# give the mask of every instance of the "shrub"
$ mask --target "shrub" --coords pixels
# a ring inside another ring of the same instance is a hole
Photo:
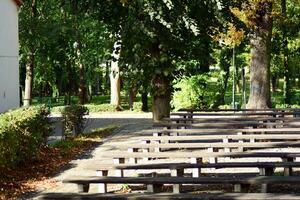
[[[296,104],[291,105],[289,104],[277,104],[276,103],[275,108],[284,108],[282,109],[287,108],[296,108],[294,109],[299,108],[300,108],[300,106]]]
[[[29,161],[33,161],[37,159],[39,151],[47,142],[47,136],[49,136],[51,132],[51,124],[47,118],[48,114],[47,108],[42,106],[33,106],[31,107],[26,107],[11,111],[0,115],[0,165],[6,167],[12,167],[24,162]]]
[[[62,113],[62,117],[64,125],[64,131],[65,135],[71,135],[76,136],[82,132],[84,128],[85,121],[84,116],[88,114],[88,108],[84,106],[80,105],[73,105],[64,107]]]
[[[133,111],[140,112],[142,112],[143,104],[142,102],[134,102],[133,105]]]
[[[208,75],[203,74],[201,75],[197,75],[189,77],[185,77],[181,79],[173,86],[175,91],[174,90],[173,97],[171,102],[172,108],[173,106],[175,110],[183,109],[181,108],[201,109],[205,109],[209,107],[212,103],[214,99],[214,97],[210,97],[210,93],[207,90],[207,82],[209,78]]]
[[[114,105],[107,103],[103,104],[95,105],[87,105],[87,109],[88,108],[90,112],[113,112],[117,111],[122,110],[122,108],[118,108]]]
[[[232,106],[230,105],[222,105],[218,106],[218,109],[232,109]]]

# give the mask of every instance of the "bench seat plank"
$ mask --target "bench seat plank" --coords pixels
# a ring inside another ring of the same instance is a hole
[[[244,177],[196,177],[198,178],[190,177],[109,177],[87,176],[72,176],[74,177],[69,177],[63,180],[63,183],[88,184],[104,183],[111,184],[300,184],[300,176],[287,176],[289,177],[281,176],[266,176]]]
[[[276,117],[278,118],[270,117],[257,117],[253,116],[241,117],[232,116],[224,117],[221,116],[217,118],[180,118],[176,117],[170,118],[164,118],[163,121],[166,122],[172,121],[191,122],[228,122],[247,121],[259,121],[280,122],[284,121],[285,122],[294,122],[299,121],[300,117]]]
[[[126,169],[130,170],[131,169],[135,170],[142,169],[140,170],[147,169],[176,169],[197,168],[267,168],[288,167],[300,167],[300,162],[237,162],[215,163],[194,163],[196,164],[190,163],[169,163],[147,164],[118,164],[120,165],[103,164],[100,160],[97,164],[97,161],[93,161],[92,165],[88,165],[85,169],[92,170],[107,170],[122,169]]]
[[[201,151],[183,152],[142,152],[144,153],[138,152],[131,153],[120,151],[113,151],[111,152],[107,152],[104,154],[98,155],[104,158],[157,158],[200,158],[221,157],[242,158],[251,158],[249,157],[256,158],[266,158],[270,157],[277,158],[293,158],[300,157],[300,153],[280,152],[232,152],[228,153],[218,152],[212,152],[210,153]]]
[[[263,140],[267,139],[272,140],[299,140],[300,138],[300,134],[252,134],[246,135],[198,135],[178,136],[144,136],[136,137],[133,139],[142,141],[143,140],[155,141],[159,140],[172,141],[191,141],[196,140],[194,141],[201,140],[220,140],[224,139],[235,140],[248,140],[252,139]]]
[[[154,200],[152,199],[159,200],[267,200],[300,200],[300,194],[282,194],[278,193],[274,194],[270,193],[219,193],[209,194],[205,193],[195,194],[166,194],[162,193],[158,194],[139,194],[141,193],[135,194],[88,194],[66,193],[47,193],[39,196],[38,199],[41,200],[94,200],[98,199],[105,200]]]
[[[300,141],[292,142],[254,142],[256,143],[250,142],[246,142],[242,143],[236,142],[225,143],[221,142],[214,142],[206,143],[199,141],[198,143],[198,141],[194,143],[160,143],[138,144],[122,144],[118,145],[119,150],[120,149],[133,148],[139,149],[152,148],[175,148],[173,149],[182,148],[189,148],[191,149],[196,148],[200,149],[215,148],[237,148],[241,147],[246,148],[252,148],[256,149],[260,148],[272,148],[293,147],[300,147]]]
[[[211,128],[218,127],[242,127],[251,126],[249,127],[258,126],[281,126],[296,127],[300,125],[300,123],[299,121],[293,122],[269,122],[249,121],[225,122],[217,122],[211,121],[213,122],[208,122],[200,123],[198,122],[190,124],[184,123],[173,123],[161,122],[157,122],[153,124],[153,127],[177,127],[196,128],[203,128],[207,127]]]
[[[296,127],[294,128],[257,128],[253,129],[247,128],[239,128],[233,129],[235,128],[221,129],[215,129],[211,128],[203,129],[159,129],[152,129],[144,131],[144,133],[188,133],[186,134],[197,133],[199,134],[204,133],[235,133],[239,132],[248,133],[258,132],[271,133],[300,133],[300,127]]]
[[[270,108],[252,109],[244,109],[246,108],[238,109],[190,109],[185,108],[177,110],[180,112],[245,112],[262,111],[266,111],[273,112],[271,111],[280,112],[278,111],[283,112],[289,111],[292,112],[299,111],[299,108]]]
[[[174,116],[188,116],[186,117],[195,116],[254,116],[262,116],[260,115],[267,116],[274,116],[278,115],[282,116],[293,115],[300,115],[300,113],[299,111],[291,112],[292,111],[284,112],[270,112],[266,111],[264,112],[234,112],[230,113],[226,112],[220,113],[222,112],[211,112],[213,113],[197,112],[190,113],[184,112],[178,112],[172,113],[169,115]]]

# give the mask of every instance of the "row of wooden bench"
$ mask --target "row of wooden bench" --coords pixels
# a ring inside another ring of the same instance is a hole
[[[268,184],[299,184],[300,176],[291,176],[294,168],[300,167],[300,163],[295,158],[300,157],[300,153],[287,150],[283,152],[276,152],[264,151],[265,148],[284,148],[299,147],[300,132],[298,111],[273,111],[269,116],[261,114],[252,115],[246,118],[241,115],[198,115],[195,111],[183,113],[189,115],[174,114],[175,118],[169,118],[163,123],[154,125],[154,129],[143,133],[143,135],[135,138],[139,142],[134,144],[130,143],[118,146],[118,151],[107,152],[101,156],[100,160],[96,161],[87,169],[97,171],[97,176],[87,177],[73,177],[67,178],[62,182],[79,184],[79,192],[88,192],[90,184],[98,184],[99,193],[107,193],[107,184],[146,184],[148,192],[160,192],[162,184],[170,184],[173,188],[173,193],[182,193],[182,184],[209,184],[232,185],[235,192],[246,192],[250,184],[260,185],[261,192],[268,192]],[[257,194],[228,194],[202,194],[153,194],[149,195],[133,194],[124,195],[110,194],[99,194],[95,195],[87,194],[81,195],[75,194],[65,195],[52,194],[42,196],[45,200],[52,195],[53,199],[60,199],[66,197],[80,199],[206,199],[300,199],[300,194],[289,195],[285,194],[269,194],[265,193]],[[156,170],[167,169],[171,171],[169,177],[159,177],[156,172],[152,177],[124,177],[126,171],[135,170]],[[234,173],[228,173],[229,176],[221,177],[215,176],[203,176],[202,169],[233,169]],[[257,168],[260,172],[255,176],[242,176],[236,169],[240,168]],[[273,176],[275,168],[283,168],[283,176]],[[251,158],[255,160],[251,162],[237,162],[235,158]],[[113,159],[114,165],[102,164],[102,159]],[[184,163],[171,160],[176,158],[185,159]],[[110,171],[115,171],[115,177],[108,176]],[[158,158],[162,163],[150,163]],[[261,152],[248,151],[259,148]],[[256,159],[268,159],[263,161],[257,162]],[[139,159],[147,163],[140,163]],[[275,162],[269,159],[277,159]],[[190,171],[191,175],[186,174]]]

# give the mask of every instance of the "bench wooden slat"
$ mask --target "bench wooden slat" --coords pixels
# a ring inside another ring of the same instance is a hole
[[[242,127],[251,126],[249,127],[258,126],[289,126],[291,127],[300,126],[300,122],[299,121],[295,122],[281,122],[283,123],[275,122],[258,122],[260,121],[254,122],[247,121],[227,122],[216,122],[212,121],[214,122],[196,123],[191,124],[183,123],[173,123],[161,122],[157,123],[157,122],[153,124],[153,127],[189,127],[193,128],[202,127],[224,127],[229,126]]]
[[[197,164],[191,163],[166,163],[144,164],[123,164],[115,165],[107,164],[103,164],[102,161],[96,162],[98,161],[92,161],[94,162],[89,165],[84,169],[93,170],[107,170],[122,169],[135,170],[142,169],[140,170],[151,169],[176,169],[199,168],[268,168],[291,167],[300,167],[300,162],[237,162],[215,163],[195,163]]]
[[[210,113],[192,112],[194,113],[178,112],[169,114],[172,116],[254,116],[262,116],[260,115],[267,116],[274,116],[278,115],[282,116],[293,115],[300,115],[300,113],[299,111],[291,112],[269,112],[265,111],[267,112],[244,112],[226,113],[220,113],[218,112]]]
[[[119,150],[120,149],[133,148],[143,149],[150,148],[197,148],[201,149],[214,148],[236,148],[240,147],[249,148],[265,148],[294,147],[300,147],[300,141],[292,142],[258,142],[252,143],[254,142],[246,142],[242,143],[236,142],[225,143],[221,142],[214,142],[206,143],[202,142],[198,141],[200,142],[190,143],[159,143],[139,144],[122,144],[118,145]]]
[[[245,111],[243,112],[262,111],[270,111],[270,112],[274,111],[278,112],[279,111],[283,112],[290,111],[294,112],[295,111],[299,111],[300,109],[300,108],[268,108],[264,109],[180,109],[177,111],[182,112],[241,112]]]
[[[168,122],[169,121],[178,121],[189,122],[187,121],[196,122],[222,122],[226,121],[227,122],[246,121],[267,121],[272,122],[283,121],[288,122],[299,121],[300,117],[276,117],[278,118],[270,117],[256,117],[250,116],[244,117],[230,116],[225,118],[220,116],[221,117],[215,118],[206,118],[208,117],[202,118],[173,118],[166,118],[162,121]]]
[[[300,153],[280,152],[241,152],[243,153],[237,152],[224,153],[222,152],[212,152],[210,153],[201,151],[183,152],[175,151],[177,152],[142,152],[144,153],[138,152],[130,153],[122,151],[114,151],[110,152],[106,152],[105,154],[98,155],[104,158],[193,158],[202,157],[200,158],[221,157],[241,158],[258,157],[256,158],[261,157],[260,158],[264,157],[283,158],[281,157],[291,158],[300,157]]]
[[[224,139],[235,140],[247,140],[254,139],[261,140],[265,139],[280,140],[299,140],[300,138],[300,134],[251,134],[247,135],[198,135],[178,136],[145,136],[135,137],[134,139],[139,141],[146,140],[152,141],[153,140],[177,141],[184,141],[203,140],[220,140]]]
[[[47,193],[39,196],[38,199],[41,200],[94,200],[98,199],[105,200],[160,200],[267,200],[300,200],[300,194],[287,194],[275,193],[277,194],[269,193],[217,193],[209,194],[205,193],[193,194],[167,194],[163,193],[157,194],[89,194],[67,193]]]
[[[287,177],[283,176],[267,176],[245,177],[233,177],[235,176],[229,177],[200,177],[196,178],[190,177],[109,177],[87,176],[78,176],[74,177],[70,177],[63,180],[63,183],[89,184],[101,183],[122,184],[265,184],[274,184],[278,183],[283,184],[300,184],[300,176],[291,176]]]
[[[257,128],[253,129],[247,128],[240,128],[232,129],[234,128],[222,129],[195,129],[157,129],[147,130],[143,133],[191,133],[200,133],[198,134],[205,133],[235,133],[239,132],[248,133],[258,132],[273,133],[291,133],[289,132],[296,133],[300,133],[300,127],[298,128]]]

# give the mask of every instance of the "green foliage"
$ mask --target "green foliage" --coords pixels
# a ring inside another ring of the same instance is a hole
[[[24,162],[31,161],[38,159],[38,155],[39,149],[43,147],[46,144],[47,138],[50,134],[51,130],[51,125],[47,117],[49,113],[45,107],[41,106],[35,106],[33,107],[26,107],[5,113],[0,115],[0,165],[12,167]]]
[[[70,106],[66,106],[62,112],[62,116],[64,125],[64,131],[65,135],[74,135],[76,136],[83,131],[85,122],[84,116],[88,114],[89,112],[88,108],[84,106],[80,105],[72,105]]]
[[[300,106],[297,104],[290,105],[288,104],[277,104],[276,103],[275,108],[300,108]]]
[[[207,87],[207,83],[209,79],[209,76],[205,74],[201,74],[203,75],[197,75],[189,77],[185,77],[181,79],[173,86],[175,91],[173,94],[173,98],[171,102],[171,103],[175,110],[178,110],[182,108],[187,108],[202,109],[209,108],[212,104],[214,97],[208,92]]]
[[[142,112],[142,108],[143,104],[142,102],[134,102],[133,105],[133,111],[138,112]]]
[[[221,105],[217,108],[220,109],[231,109],[233,107],[230,105]]]
[[[89,111],[94,113],[101,112],[111,112],[120,111],[120,108],[122,111],[122,108],[118,107],[118,108],[114,105],[107,103],[103,104],[95,105],[86,105],[86,106],[89,110]]]

